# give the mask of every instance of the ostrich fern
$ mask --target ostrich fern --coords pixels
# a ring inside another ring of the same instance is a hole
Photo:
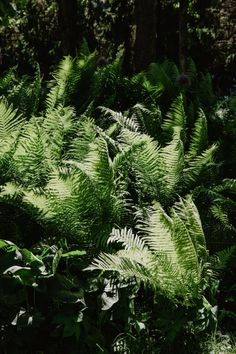
[[[117,242],[121,244],[123,248],[113,254],[103,253],[86,269],[91,270],[98,269],[104,271],[113,271],[118,273],[123,279],[127,279],[135,277],[138,282],[142,282],[165,295],[171,299],[179,299],[188,303],[202,295],[202,282],[204,266],[206,265],[207,253],[204,235],[198,212],[194,204],[190,198],[185,199],[181,199],[173,206],[169,215],[163,210],[159,203],[155,203],[153,207],[149,208],[147,218],[138,222],[136,235],[131,229],[113,229],[108,242],[112,243]]]

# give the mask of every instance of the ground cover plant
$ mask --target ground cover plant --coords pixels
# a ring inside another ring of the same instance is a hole
[[[151,64],[147,70],[127,78],[122,69],[123,55],[122,50],[112,62],[99,64],[96,53],[90,53],[85,41],[77,58],[66,56],[60,63],[49,81],[44,80],[38,67],[34,77],[20,76],[14,67],[0,79],[0,237],[0,274],[1,349],[3,353],[138,353],[174,353],[177,347],[179,353],[208,353],[222,347],[225,353],[234,353],[235,319],[234,307],[235,287],[232,274],[235,268],[235,234],[236,184],[233,171],[234,155],[226,152],[232,140],[232,152],[235,148],[235,95],[220,99],[215,95],[210,75],[198,72],[193,61],[188,61],[188,80],[181,75],[176,65],[168,60]]]

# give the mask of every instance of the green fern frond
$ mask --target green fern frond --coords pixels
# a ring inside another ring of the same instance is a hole
[[[178,185],[181,180],[184,166],[184,154],[183,145],[182,141],[180,137],[181,131],[177,126],[174,130],[172,141],[160,150],[160,160],[159,171],[160,169],[159,175],[161,190],[163,190],[163,197],[169,198],[176,193],[176,189]]]
[[[110,236],[108,240],[108,244],[116,242],[121,243],[125,250],[136,249],[142,251],[146,248],[145,245],[144,241],[136,234],[137,235],[134,235],[131,229],[130,229],[125,228],[120,230],[117,229],[113,229]]]
[[[204,173],[205,171],[209,176],[209,172],[214,165],[215,167],[214,156],[214,155],[217,150],[217,145],[213,144],[211,147],[204,151],[201,155],[196,157],[192,160],[189,163],[189,167],[185,168],[184,171],[184,180],[183,185],[186,187],[190,187],[195,184],[200,175]]]
[[[186,129],[186,118],[184,106],[183,97],[182,95],[179,95],[174,101],[171,106],[169,111],[166,116],[168,117],[163,121],[162,128],[163,130],[172,134],[175,127],[177,127],[181,128],[182,132],[181,134],[183,142],[185,141]]]
[[[42,125],[42,129],[46,136],[47,145],[52,160],[58,163],[60,162],[69,142],[70,134],[71,136],[75,129],[74,119],[75,115],[74,110],[70,107],[63,107],[58,104],[58,107],[47,112],[43,118]]]
[[[236,179],[224,179],[221,183],[221,184],[215,187],[214,186],[214,191],[219,193],[224,192],[229,192],[235,194],[236,194]]]
[[[53,76],[54,78],[51,82],[52,87],[51,88],[46,98],[47,108],[48,111],[54,108],[59,103],[60,103],[64,104],[66,92],[67,84],[72,74],[73,70],[73,64],[74,64],[73,60],[70,56],[66,56],[60,63],[57,70],[55,71]]]
[[[16,77],[15,73],[16,67],[12,67],[1,77],[0,78],[0,95],[4,95],[9,91],[13,84],[14,82],[15,84]]]
[[[123,51],[119,51],[117,55],[116,59],[111,63],[102,68],[99,68],[96,72],[93,79],[92,90],[92,96],[95,101],[98,105],[102,104],[109,108],[114,101],[116,97],[116,90],[117,84],[120,80],[122,71]],[[106,95],[109,94],[109,96]]]
[[[41,128],[36,120],[37,119],[33,119],[25,126],[20,138],[15,152],[12,161],[14,170],[17,177],[22,183],[24,185],[28,185],[39,186],[45,183],[47,179],[49,171],[51,170],[51,162],[50,153],[47,149],[47,144],[46,135],[42,128]]]
[[[186,160],[189,161],[194,158],[195,158],[201,154],[206,147],[207,146],[208,138],[207,125],[207,121],[204,112],[200,109],[198,113],[198,117],[195,123],[195,125],[193,131],[191,135],[191,139],[189,148],[188,152],[186,156]]]
[[[210,208],[210,212],[211,212],[213,216],[216,221],[220,222],[221,226],[223,226],[223,229],[227,230],[236,231],[236,230],[229,220],[229,216],[227,212],[223,207],[219,205],[213,204]]]
[[[197,254],[199,260],[206,260],[207,255],[206,250],[206,243],[203,229],[199,214],[197,209],[191,197],[189,196],[184,199],[179,198],[181,199],[174,204],[174,209],[178,214],[181,219],[184,223],[188,231]]]
[[[174,244],[178,261],[178,266],[180,267],[180,271],[184,276],[188,276],[191,274],[192,279],[196,284],[200,282],[201,269],[200,266],[196,250],[193,243],[188,229],[183,221],[177,212],[172,208],[173,229],[172,233],[172,237]]]
[[[180,75],[179,70],[175,63],[172,61],[167,59],[162,63],[162,67],[167,75],[171,79],[172,83],[175,83],[179,76]]]
[[[169,97],[171,98],[175,97],[176,91],[175,82],[172,81],[172,80],[166,72],[164,68],[161,64],[155,63],[151,63],[146,74],[147,78],[153,86],[157,86],[161,85],[164,89],[164,93]]]
[[[5,100],[1,98],[0,103],[0,138],[1,142],[0,147],[0,160],[1,178],[6,178],[3,176],[11,175],[12,171],[12,157],[17,147],[18,142],[18,138],[20,134],[20,131],[23,125],[24,119],[18,114],[16,110],[13,110],[12,106],[9,106]]]
[[[160,130],[160,126],[162,118],[162,115],[160,110],[159,107],[154,104],[151,105],[149,109],[142,104],[136,104],[136,105],[132,107],[131,112],[132,113],[131,118],[136,120],[141,127],[142,129],[141,130],[146,133],[155,138],[158,136],[158,131]]]
[[[93,120],[90,119],[85,117],[77,126],[78,130],[76,136],[72,141],[69,147],[69,149],[67,153],[68,158],[74,160],[78,162],[81,162],[87,155],[90,149],[90,145],[94,143],[96,139],[97,135],[97,128],[93,121]]]
[[[7,138],[16,132],[18,132],[24,120],[20,117],[22,116],[17,113],[17,110],[13,110],[13,107],[8,105],[6,101],[7,100],[1,99],[0,102],[0,139],[2,140]]]
[[[126,229],[112,233],[110,240],[123,244],[124,248],[115,254],[102,253],[86,270],[99,269],[103,271],[111,271],[116,272],[125,280],[135,277],[138,283],[141,282],[157,290],[176,301],[178,297],[183,298],[187,303],[201,294],[202,266],[203,259],[199,257],[193,241],[189,231],[190,223],[187,226],[184,221],[189,218],[195,224],[199,224],[199,216],[197,210],[192,201],[180,200],[179,204],[174,206],[171,211],[171,216],[167,215],[158,203],[149,209],[147,220],[142,220],[137,227],[140,232],[138,238],[133,234],[131,230],[127,231]],[[199,228],[195,228],[196,232],[200,232],[201,236],[196,235],[196,240],[204,236]],[[188,217],[184,214],[187,209]],[[202,243],[204,248],[205,242]]]
[[[117,112],[105,107],[100,107],[101,111],[103,112],[105,116],[109,116],[113,121],[117,122],[119,127],[124,128],[126,128],[132,131],[139,131],[140,129],[139,123],[136,117],[132,115],[132,117],[128,117],[120,112]]]
[[[211,257],[211,262],[217,270],[221,271],[225,269],[228,263],[232,258],[234,255],[235,257],[236,246],[232,246],[218,252]]]
[[[173,247],[173,243],[171,237],[172,220],[165,212],[159,203],[156,202],[152,208],[148,210],[148,215],[147,219],[143,220],[139,220],[137,227],[140,231],[143,236],[142,237],[148,245],[151,251],[156,252],[160,255],[166,254],[171,258],[174,263],[176,263],[175,256],[175,252]]]

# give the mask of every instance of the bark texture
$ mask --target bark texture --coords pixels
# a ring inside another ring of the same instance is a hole
[[[157,0],[135,0],[135,22],[136,30],[134,48],[134,68],[136,72],[143,70],[152,62],[156,60],[156,49],[157,41],[156,37],[157,21],[157,13],[156,9],[157,5]]]
[[[186,60],[188,43],[187,32],[187,16],[188,4],[188,0],[180,0],[179,15],[179,63],[182,74],[186,72]]]
[[[80,34],[78,30],[77,21],[77,10],[78,12],[77,4],[77,0],[57,0],[58,6],[58,20],[60,29],[61,39],[61,44],[63,55],[69,55],[67,54],[75,55],[80,42]]]

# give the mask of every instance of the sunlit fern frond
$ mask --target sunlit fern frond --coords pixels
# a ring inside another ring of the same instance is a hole
[[[160,172],[159,175],[160,181],[160,185],[162,196],[169,198],[178,191],[176,189],[182,178],[184,165],[184,154],[183,145],[182,141],[180,137],[181,131],[177,126],[174,130],[173,138],[167,145],[160,150],[160,164],[159,168]]]
[[[100,107],[100,108],[104,114],[104,115],[109,117],[115,122],[118,124],[118,127],[125,128],[126,128],[132,131],[140,131],[140,126],[137,117],[136,118],[133,114],[132,117],[128,117],[127,115],[120,113],[122,112],[117,112],[105,107]]]
[[[168,216],[159,203],[156,202],[153,207],[149,209],[147,218],[142,220],[142,219],[139,220],[137,226],[143,236],[142,237],[148,245],[151,251],[156,252],[161,255],[162,254],[167,254],[171,257],[173,262],[176,262],[175,258],[175,254],[171,237],[172,220],[169,215]]]
[[[0,103],[0,138],[1,142],[0,147],[0,158],[1,178],[3,178],[10,173],[11,175],[11,166],[12,156],[16,149],[20,132],[23,125],[24,119],[18,113],[15,109],[14,111],[11,105],[10,107],[5,100],[1,98]]]
[[[162,118],[162,114],[159,107],[153,103],[150,107],[151,108],[148,108],[142,104],[137,104],[131,108],[131,118],[136,120],[141,128],[143,128],[140,130],[146,133],[155,138],[157,138],[160,133],[160,126]]]
[[[84,117],[82,121],[80,121],[77,125],[77,130],[76,134],[74,138],[71,142],[68,149],[67,153],[67,157],[75,161],[80,162],[86,157],[90,149],[90,144],[92,144],[95,142],[97,135],[97,128],[94,122],[94,121],[89,118]]]
[[[73,59],[69,56],[66,56],[60,63],[57,69],[54,73],[53,75],[53,79],[51,82],[51,87],[48,93],[46,100],[47,106],[47,110],[50,110],[56,107],[56,105],[60,103],[63,104],[65,103],[67,85],[70,78],[73,72],[73,67],[74,63]]]
[[[47,105],[46,109],[49,111],[54,108],[58,105],[61,104],[65,106],[72,104],[76,107],[77,111],[81,113],[85,110],[88,104],[92,101],[91,88],[92,82],[96,67],[96,60],[95,53],[94,53],[87,56],[81,55],[73,60],[70,56],[66,56],[60,63],[56,71],[54,72],[53,79],[50,83],[50,89],[47,96],[46,101]]]
[[[188,151],[186,155],[186,161],[190,161],[191,159],[195,158],[201,154],[207,146],[208,138],[207,124],[207,120],[203,111],[200,109],[198,112],[198,117],[195,123],[190,139],[190,145]]]
[[[52,167],[52,162],[50,152],[47,148],[47,138],[45,133],[42,128],[39,124],[37,120],[33,118],[31,121],[26,124],[19,139],[19,141],[12,160],[15,175],[18,181],[19,179],[23,185],[40,186],[46,182],[48,174]]]
[[[186,116],[184,107],[183,96],[179,95],[173,102],[163,122],[162,127],[163,130],[172,134],[175,127],[179,127],[181,130],[181,137],[183,141],[184,142],[185,142],[186,134]]]
[[[6,139],[19,130],[24,120],[23,119],[20,114],[17,113],[17,110],[14,110],[12,106],[9,106],[6,100],[2,98],[1,100],[0,98],[0,139],[2,140]]]
[[[145,246],[145,241],[138,236],[138,235],[133,234],[132,230],[130,229],[125,228],[120,230],[118,229],[113,229],[110,236],[108,240],[108,243],[112,243],[116,242],[121,243],[125,250],[136,249],[142,251],[147,248]]]
[[[190,236],[195,248],[199,259],[205,260],[207,256],[206,249],[206,243],[201,221],[198,211],[195,204],[190,196],[189,196],[184,199],[179,198],[181,199],[175,203],[174,208],[178,213],[181,219],[184,223],[189,232]]]
[[[104,271],[110,271],[117,272],[123,280],[135,277],[138,282],[142,282],[156,290],[177,301],[181,298],[188,302],[201,295],[202,290],[201,287],[202,265],[203,260],[196,250],[195,245],[189,232],[190,226],[184,223],[185,218],[184,213],[186,208],[188,212],[188,216],[194,223],[198,223],[199,216],[193,203],[186,203],[180,199],[180,205],[172,208],[170,216],[166,214],[158,202],[149,210],[147,219],[142,221],[137,227],[140,231],[140,235],[136,236],[132,231],[127,229],[112,231],[111,240],[123,244],[123,249],[113,254],[103,253],[96,259],[88,269],[90,270],[97,269]],[[184,209],[181,205],[185,205]]]
[[[157,142],[149,136],[145,134],[141,134],[136,132],[132,132],[124,128],[118,138],[122,148],[125,150],[129,146],[134,146],[128,150],[133,152],[130,155],[130,167],[131,167],[136,179],[136,186],[138,190],[148,193],[153,196],[156,195],[160,180],[159,181],[160,173],[159,164],[160,160],[159,147]]]
[[[200,155],[191,160],[188,165],[189,167],[184,168],[184,174],[183,185],[186,187],[190,188],[190,187],[195,185],[199,178],[204,175],[204,172],[207,176],[209,182],[211,175],[212,168],[213,169],[214,169],[216,165],[214,159],[215,152],[217,151],[217,146],[218,145],[214,144],[209,148],[207,149]]]
[[[70,141],[70,137],[75,130],[75,126],[74,121],[75,114],[73,109],[69,107],[63,107],[58,104],[58,107],[47,112],[46,111],[45,117],[42,118],[42,129],[45,134],[47,143],[47,147],[50,152],[52,160],[53,160],[59,164],[62,159],[64,153],[67,149]]]

